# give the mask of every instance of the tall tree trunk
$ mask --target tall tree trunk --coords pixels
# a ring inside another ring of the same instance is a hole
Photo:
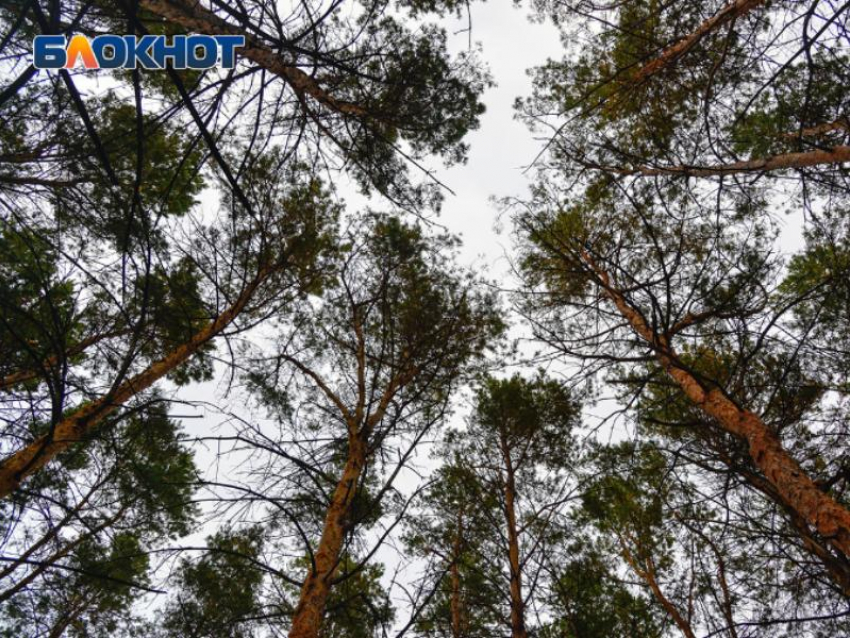
[[[461,638],[463,625],[462,619],[463,613],[463,605],[461,595],[460,566],[459,566],[463,544],[463,507],[460,505],[457,518],[457,528],[453,546],[453,551],[452,562],[450,571],[451,587],[451,626],[453,638]]]
[[[505,499],[505,511],[508,541],[508,553],[510,573],[510,589],[512,638],[527,638],[524,614],[524,603],[522,595],[522,587],[518,529],[515,502],[516,498],[515,471],[508,446],[506,440],[502,437],[501,445],[505,469],[504,493]]]
[[[643,81],[667,67],[672,65],[705,37],[715,32],[724,25],[735,19],[748,13],[759,6],[765,3],[765,0],[733,0],[726,5],[716,14],[701,24],[691,33],[681,38],[674,44],[666,48],[656,57],[641,68],[635,76],[635,81]]]
[[[783,500],[778,494],[775,487],[760,476],[751,472],[739,470],[739,473],[748,484],[774,502],[786,513],[790,524],[800,538],[803,545],[806,549],[820,560],[833,580],[837,584],[844,595],[850,598],[850,564],[847,557],[838,552],[830,551],[834,546],[830,539],[826,539],[825,543],[814,536],[807,522],[795,511],[786,505]],[[732,468],[732,463],[730,459],[723,458],[724,462]]]
[[[651,346],[659,363],[692,402],[712,418],[725,431],[748,442],[751,459],[775,490],[781,504],[797,514],[822,536],[830,541],[846,556],[850,557],[850,512],[821,490],[783,447],[779,438],[758,415],[737,405],[718,387],[705,387],[681,363],[677,354],[663,335],[659,335],[647,324],[642,315],[633,308],[618,289],[614,287],[607,272],[599,267],[587,251],[581,251],[581,259],[596,276],[605,293],[635,332]]]
[[[193,335],[190,339],[144,370],[99,399],[85,403],[58,422],[47,435],[43,435],[5,459],[0,466],[0,498],[8,496],[28,477],[42,468],[53,458],[73,444],[80,441],[95,430],[104,419],[115,411],[126,401],[149,387],[195,355],[202,347],[226,329],[243,310],[264,280],[274,271],[265,266],[252,281],[248,283],[234,303],[204,328]]]
[[[318,638],[333,575],[337,567],[344,538],[346,521],[350,513],[351,505],[356,494],[360,477],[366,460],[366,444],[363,437],[355,435],[350,437],[348,457],[339,481],[334,491],[327,513],[319,545],[313,557],[314,562],[302,586],[299,601],[294,613],[289,638]]]
[[[732,595],[728,584],[725,560],[716,544],[706,536],[703,536],[711,547],[716,557],[718,572],[718,579],[723,597],[722,608],[727,624],[730,638],[739,638],[735,625]]]

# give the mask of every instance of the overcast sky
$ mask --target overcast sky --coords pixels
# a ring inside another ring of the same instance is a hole
[[[542,24],[529,22],[526,8],[516,8],[512,2],[502,0],[472,4],[472,42],[481,44],[483,56],[497,85],[485,92],[484,101],[487,110],[482,119],[480,128],[466,138],[471,147],[468,164],[439,171],[440,179],[457,194],[447,195],[440,221],[463,238],[465,260],[480,263],[476,258],[483,254],[485,262],[496,270],[491,275],[503,272],[505,265],[502,255],[510,251],[509,225],[505,225],[505,232],[499,236],[494,229],[498,213],[490,198],[522,194],[528,185],[523,170],[535,158],[541,147],[522,122],[515,120],[513,106],[515,98],[530,95],[531,83],[527,70],[544,62],[549,57],[560,58],[562,49],[557,29],[549,22]],[[468,33],[452,33],[467,28],[466,17],[448,25],[452,50],[467,48],[470,38]]]

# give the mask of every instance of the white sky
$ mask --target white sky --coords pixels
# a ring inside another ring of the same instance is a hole
[[[504,274],[507,267],[504,256],[510,253],[510,225],[506,223],[503,234],[498,234],[494,228],[499,213],[489,198],[523,194],[528,181],[522,170],[530,164],[541,149],[541,142],[535,140],[524,124],[514,119],[513,104],[516,98],[530,95],[531,79],[525,71],[545,62],[548,57],[561,57],[562,49],[557,29],[550,23],[531,23],[526,8],[517,8],[510,2],[503,0],[472,4],[472,41],[481,44],[484,58],[497,85],[485,93],[484,100],[487,110],[482,119],[480,128],[466,138],[471,147],[468,164],[443,170],[439,174],[441,180],[455,192],[457,196],[447,195],[440,221],[452,231],[462,235],[464,260],[469,264],[482,265],[477,257],[482,256],[492,278]],[[469,33],[458,33],[449,40],[453,50],[468,47]],[[467,23],[465,18],[448,26],[449,32],[466,29]]]

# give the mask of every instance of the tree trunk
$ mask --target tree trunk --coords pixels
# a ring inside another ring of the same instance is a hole
[[[139,0],[139,6],[159,16],[167,21],[189,30],[211,35],[239,35],[245,37],[245,46],[237,50],[238,54],[284,79],[299,96],[307,95],[335,111],[347,115],[363,117],[368,114],[366,109],[357,104],[337,99],[322,88],[314,78],[297,67],[293,61],[288,61],[250,34],[221,18],[213,12],[195,3],[191,3],[184,0]]]
[[[826,150],[817,150],[802,152],[789,153],[713,166],[692,166],[682,165],[662,167],[640,166],[632,168],[600,165],[588,162],[584,164],[591,168],[628,176],[634,175],[646,177],[659,176],[703,177],[715,177],[727,175],[800,168],[829,164],[838,164],[850,161],[850,146],[839,146]]]
[[[738,471],[745,481],[756,490],[778,504],[788,517],[790,524],[801,540],[804,547],[821,561],[829,574],[845,596],[850,597],[850,566],[846,557],[840,553],[836,554],[828,548],[836,546],[828,538],[826,547],[819,539],[814,537],[808,524],[799,514],[785,504],[783,500],[777,493],[776,488],[760,476],[746,471]],[[723,458],[724,462],[731,467],[732,463],[729,459]]]
[[[782,137],[788,139],[792,139],[800,137],[812,137],[819,136],[838,131],[850,132],[850,119],[846,118],[842,118],[834,121],[820,124],[811,127],[807,127],[791,133],[785,133]]]
[[[629,550],[627,545],[623,538],[618,535],[618,539],[624,557],[634,572],[647,583],[654,596],[686,638],[697,638],[688,620],[684,618],[674,604],[666,597],[657,580],[653,563],[651,559],[648,559],[645,566],[641,566]]]
[[[723,430],[748,442],[750,456],[756,466],[775,489],[781,503],[797,514],[822,536],[830,541],[846,556],[850,557],[850,512],[817,487],[813,481],[783,447],[779,438],[757,415],[737,405],[718,387],[705,388],[681,363],[665,337],[657,335],[617,289],[612,286],[608,273],[600,268],[586,251],[581,251],[581,258],[598,279],[604,291],[635,332],[651,346],[659,363],[693,403],[714,419]]]
[[[95,598],[94,595],[83,596],[79,594],[78,600],[71,605],[71,609],[63,616],[59,620],[51,629],[46,638],[59,638],[63,635],[70,625],[76,621],[82,613]]]
[[[299,601],[294,613],[289,638],[318,638],[333,575],[337,567],[344,538],[345,527],[352,503],[357,491],[359,481],[366,459],[366,443],[359,435],[350,436],[348,457],[339,481],[335,489],[327,512],[319,546],[313,557],[314,562],[302,586]]]
[[[516,517],[515,498],[516,500],[515,471],[507,444],[503,437],[501,443],[506,475],[504,483],[505,497],[505,511],[508,541],[508,553],[510,572],[510,589],[512,638],[527,638],[524,614],[524,603],[522,595],[522,589],[518,529]]]
[[[463,607],[461,596],[460,567],[459,566],[463,542],[463,508],[459,507],[457,522],[457,528],[453,548],[452,562],[450,571],[451,585],[451,620],[452,638],[461,638],[463,625],[462,621]]]
[[[151,364],[147,369],[123,383],[105,396],[82,405],[58,422],[47,435],[43,435],[5,459],[0,466],[0,498],[8,496],[28,477],[39,470],[58,454],[94,431],[103,420],[118,409],[124,402],[150,387],[157,381],[187,361],[207,343],[227,328],[246,306],[259,286],[273,271],[269,268],[263,268],[254,280],[247,284],[235,302],[204,328],[193,335],[191,339],[173,350],[163,358]]]
[[[636,74],[635,81],[641,82],[665,68],[670,66],[707,36],[711,34],[729,22],[748,13],[757,7],[765,3],[765,0],[734,0],[726,5],[716,14],[704,22],[694,31],[680,39],[674,44],[666,48],[655,58],[643,66]]]

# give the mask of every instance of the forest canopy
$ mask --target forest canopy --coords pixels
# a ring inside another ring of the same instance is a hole
[[[11,638],[673,638],[824,638],[850,635],[850,65],[850,4],[829,0],[596,1],[320,0],[5,0],[0,3],[0,636]],[[35,36],[212,36],[244,37],[234,66],[88,69],[81,64],[46,71],[33,66]],[[462,229],[457,219],[470,204],[488,226]],[[508,33],[497,49],[476,42],[479,33]],[[499,109],[498,84],[507,79],[512,109]],[[535,40],[534,33],[551,35],[551,51]]]

